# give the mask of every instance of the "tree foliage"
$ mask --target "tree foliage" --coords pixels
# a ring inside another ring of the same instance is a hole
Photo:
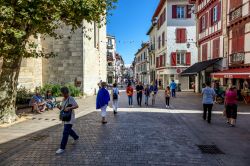
[[[114,8],[114,3],[118,0],[0,0],[0,56],[9,59],[14,59],[18,56],[25,57],[48,57],[53,55],[51,54],[46,54],[42,52],[37,52],[36,48],[36,44],[30,41],[29,39],[31,36],[38,37],[35,35],[40,34],[55,37],[55,38],[60,37],[54,32],[63,24],[72,26],[72,31],[82,26],[83,19],[89,22],[95,22],[101,25],[105,20],[109,10]]]

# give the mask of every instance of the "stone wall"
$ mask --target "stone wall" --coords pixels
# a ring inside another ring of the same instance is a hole
[[[107,51],[106,40],[106,25],[101,28],[97,28],[97,25],[84,22],[84,27],[89,27],[93,31],[89,31],[88,34],[91,38],[90,40],[86,38],[83,39],[84,47],[83,46],[84,52],[83,50],[84,58],[84,84],[83,88],[85,93],[91,95],[97,92],[98,88],[97,84],[101,81],[99,80],[106,81],[107,81],[107,64],[106,55]]]
[[[37,87],[41,87],[42,85],[42,58],[24,58],[21,65],[20,72],[18,80],[18,87],[20,87],[22,86],[26,88],[31,90],[32,91]]]
[[[53,52],[57,54],[56,58],[43,59],[43,84],[50,83],[56,83],[64,85],[65,84],[74,84],[76,79],[82,83],[83,81],[83,51],[82,30],[80,29],[76,30],[75,33],[71,33],[70,27],[64,26],[61,30],[57,30],[57,34],[62,35],[62,38],[57,40],[46,36],[42,42],[43,50],[46,52]]]

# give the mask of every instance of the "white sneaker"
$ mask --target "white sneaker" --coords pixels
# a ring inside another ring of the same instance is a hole
[[[62,149],[58,149],[56,152],[56,154],[61,154],[65,151]]]
[[[167,104],[166,107],[167,108],[168,108]]]

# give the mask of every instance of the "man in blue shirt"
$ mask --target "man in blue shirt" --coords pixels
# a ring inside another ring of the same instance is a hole
[[[176,89],[177,85],[173,79],[172,82],[170,84],[170,88],[172,97],[176,97]]]
[[[203,119],[205,120],[207,119],[208,123],[211,123],[211,114],[214,101],[216,94],[213,88],[210,87],[211,83],[210,82],[206,82],[206,87],[202,89],[203,101],[202,99],[203,107],[203,111],[204,109],[203,115]],[[207,111],[208,113],[208,119],[207,117],[206,119],[207,115]]]

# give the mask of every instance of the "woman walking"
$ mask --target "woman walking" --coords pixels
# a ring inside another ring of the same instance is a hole
[[[211,88],[211,84],[210,82],[206,82],[206,87],[202,89],[203,101],[202,100],[203,106],[203,118],[205,121],[206,119],[208,123],[211,123],[211,119],[212,109],[215,98],[215,92],[213,88]],[[208,113],[208,118],[207,116]]]
[[[171,91],[169,86],[168,85],[165,91],[165,98],[166,104],[166,108],[170,108],[170,103],[169,105],[170,101]]]
[[[150,87],[150,90],[152,94],[152,106],[155,105],[156,96],[158,91],[158,89],[157,84],[153,83],[152,84]]]
[[[105,124],[107,123],[106,119],[107,111],[107,107],[110,100],[110,96],[108,90],[106,88],[107,84],[106,86],[106,82],[102,82],[101,85],[101,87],[99,91],[98,92],[96,102],[96,109],[101,109],[101,111],[102,123]]]
[[[57,107],[62,111],[69,112],[70,112],[72,118],[68,119],[70,121],[63,121],[64,124],[63,137],[62,137],[60,149],[59,148],[56,152],[56,154],[60,154],[64,152],[67,144],[69,135],[74,139],[74,143],[78,143],[77,142],[79,139],[79,137],[72,128],[75,121],[75,114],[74,109],[76,109],[79,107],[74,98],[69,95],[69,90],[67,87],[63,87],[62,89],[61,87],[61,92],[63,96],[64,97],[62,102],[60,106]]]
[[[150,95],[150,89],[149,85],[146,85],[145,90],[144,88],[145,100],[145,105],[148,106],[148,102]]]
[[[113,103],[113,108],[114,114],[117,114],[118,104],[119,93],[119,89],[117,88],[117,84],[115,83],[114,82],[112,91]]]
[[[133,107],[133,90],[134,92],[133,88],[130,83],[129,83],[127,87],[126,91],[128,98],[129,103],[129,107]]]
[[[234,127],[236,123],[237,113],[237,92],[236,88],[231,87],[231,88],[228,89],[230,90],[227,90],[225,97],[226,114],[228,120],[227,123],[229,123],[231,127]]]

